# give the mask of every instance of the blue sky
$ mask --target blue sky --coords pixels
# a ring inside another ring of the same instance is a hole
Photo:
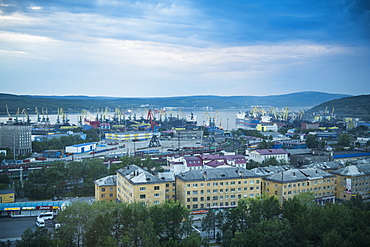
[[[0,80],[2,93],[45,95],[79,95],[133,97],[204,95],[270,95],[306,91],[316,91],[357,95],[370,93],[370,0],[297,0],[197,1],[175,0],[171,1],[71,0],[21,0],[0,0]]]

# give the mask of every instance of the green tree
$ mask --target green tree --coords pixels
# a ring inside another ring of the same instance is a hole
[[[306,143],[308,148],[317,148],[318,146],[318,140],[316,135],[312,135],[310,134],[306,136]]]
[[[347,134],[343,134],[341,135],[340,135],[338,143],[338,145],[346,147],[349,147],[351,143],[351,136]]]
[[[33,233],[32,229],[28,228],[23,233],[21,237],[21,240],[17,240],[16,242],[16,246],[19,247],[48,247],[53,246],[52,234],[45,228],[37,228]]]

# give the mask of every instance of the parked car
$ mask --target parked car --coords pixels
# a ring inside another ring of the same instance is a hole
[[[36,221],[36,226],[39,227],[45,227],[45,220],[42,218],[37,218]]]
[[[38,219],[49,220],[53,219],[54,215],[53,212],[45,212],[47,213],[42,213],[36,218]]]

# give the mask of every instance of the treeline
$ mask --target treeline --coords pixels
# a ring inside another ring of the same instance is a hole
[[[94,195],[94,181],[100,178],[110,175],[115,175],[118,169],[122,168],[128,165],[134,164],[148,170],[163,171],[160,165],[149,158],[144,159],[136,157],[124,156],[117,165],[116,163],[108,165],[103,163],[103,160],[99,159],[87,159],[80,161],[74,161],[68,162],[64,161],[60,161],[29,172],[27,181],[23,181],[23,186],[19,181],[19,180],[12,182],[6,174],[0,176],[0,188],[12,188],[15,190],[17,197],[27,197],[32,200],[50,199],[56,196],[73,196]]]
[[[112,247],[119,246],[126,247],[147,246],[153,247],[157,246],[170,247],[189,247],[200,246],[202,240],[199,234],[192,232],[190,216],[190,210],[177,202],[170,201],[165,203],[149,207],[142,204],[135,203],[131,204],[124,203],[106,202],[95,203],[91,205],[84,203],[76,203],[68,207],[57,216],[57,221],[61,224],[61,228],[52,234],[45,229],[38,229],[34,232],[28,228],[24,233],[21,240],[17,242],[17,246],[29,246],[67,247],[81,246]]]
[[[63,136],[57,138],[53,138],[49,140],[39,141],[33,141],[32,144],[32,148],[34,152],[41,153],[46,150],[59,150],[57,149],[63,150],[67,146],[84,143],[92,142],[96,142],[102,139],[102,134],[99,129],[95,129],[83,130],[81,128],[73,130],[76,132],[80,131],[85,134],[86,134],[86,138],[85,140],[81,138],[81,137],[77,135],[73,135]]]
[[[240,200],[237,207],[226,211],[214,211],[210,210],[202,222],[202,229],[214,236],[219,244],[224,247],[267,246],[275,247],[284,246],[368,246],[370,242],[370,217],[369,204],[363,202],[361,197],[354,197],[348,202],[341,204],[329,204],[322,206],[316,204],[312,195],[305,193],[286,201],[281,205],[276,197],[268,197],[264,195],[255,199],[249,198]],[[17,246],[105,246],[110,247],[117,246],[132,247],[136,246],[167,247],[182,247],[209,246],[209,237],[201,238],[199,233],[192,231],[190,211],[177,202],[170,201],[162,204],[149,207],[141,204],[114,203],[112,202],[88,204],[84,203],[73,204],[60,213],[56,220],[63,226],[53,234],[44,229],[38,229],[34,232],[29,229],[25,231]]]

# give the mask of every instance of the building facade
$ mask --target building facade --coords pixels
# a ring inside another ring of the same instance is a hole
[[[170,200],[175,199],[175,183],[173,173],[160,173],[156,176],[149,172],[144,170],[136,165],[130,165],[117,171],[117,199],[122,202],[126,202],[130,203],[137,202],[142,203],[148,205],[156,205],[162,203],[166,200]]]
[[[31,126],[27,125],[3,124],[5,125],[0,125],[0,147],[6,147],[10,148],[12,152],[16,155],[30,153],[32,152],[31,130]]]
[[[176,183],[176,199],[185,205],[189,209],[194,210],[210,208],[221,208],[236,207],[239,199],[246,198],[253,198],[261,195],[261,177],[252,173],[244,168],[221,168],[215,169],[192,170],[175,175]]]
[[[247,153],[245,154],[249,155],[249,159],[253,160],[260,163],[267,159],[274,158],[279,161],[283,161],[287,163],[289,162],[288,152],[282,149],[256,149],[258,150],[254,150]]]
[[[15,201],[15,194],[13,190],[9,189],[1,189],[0,192],[0,203],[10,203]]]
[[[331,174],[320,169],[310,168],[305,169],[292,169],[275,173],[271,175],[264,177],[263,187],[263,191],[269,196],[278,196],[281,204],[288,199],[292,199],[296,195],[306,192],[312,192],[315,198],[318,203],[323,204],[330,202],[335,202],[335,176]]]
[[[112,175],[94,181],[95,187],[95,201],[116,201],[117,199],[117,175]]]
[[[352,196],[361,195],[363,199],[370,199],[370,164],[362,164],[360,165],[353,165],[347,166],[337,170],[332,171],[330,172],[336,176],[336,198],[343,200],[350,200]]]

